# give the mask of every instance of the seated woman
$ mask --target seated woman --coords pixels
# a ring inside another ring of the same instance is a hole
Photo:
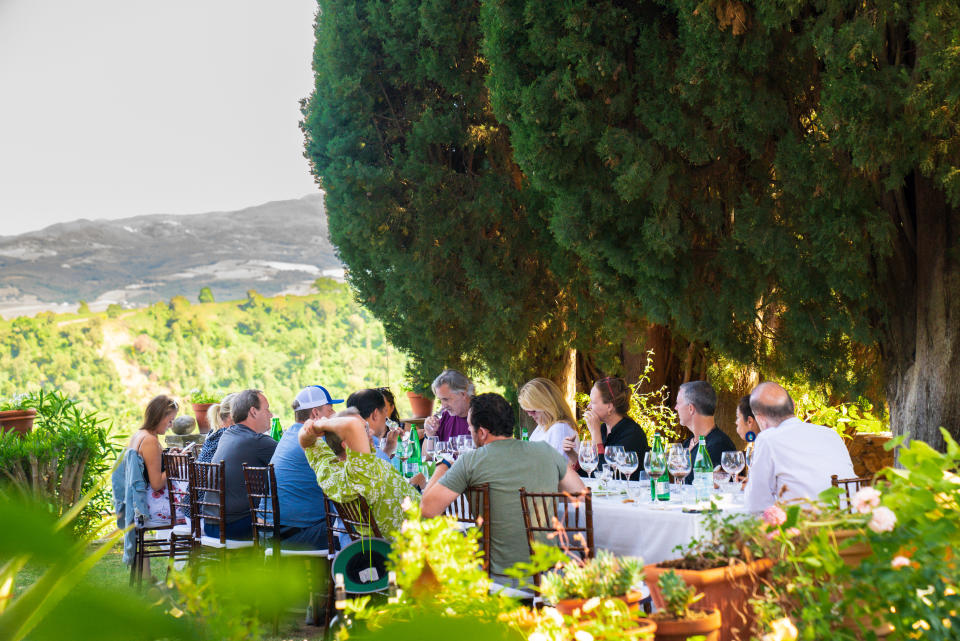
[[[204,442],[197,460],[199,462],[210,463],[216,451],[220,439],[224,433],[224,428],[228,427],[233,424],[231,413],[232,401],[236,394],[230,393],[225,396],[219,404],[215,404],[208,408],[208,420],[210,424],[210,430]]]
[[[365,498],[381,533],[388,538],[392,538],[392,533],[399,530],[404,518],[402,506],[404,496],[417,503],[420,499],[419,492],[386,462],[375,455],[363,420],[356,413],[342,412],[335,417],[306,420],[299,432],[299,441],[323,491],[331,499],[338,502],[349,502],[359,495]]]
[[[758,424],[750,406],[750,396],[746,395],[741,398],[738,404],[736,412],[736,430],[738,435],[746,442],[745,453],[746,462],[748,466],[752,460],[752,455],[755,443],[756,436],[760,433],[761,429]],[[740,475],[740,480],[745,480],[746,476],[746,469]]]
[[[171,521],[170,504],[167,492],[166,474],[162,469],[162,447],[158,437],[168,430],[180,408],[175,400],[165,395],[160,395],[151,400],[146,407],[143,423],[137,432],[131,436],[120,463],[112,477],[114,500],[118,521],[118,527],[123,528],[135,523],[139,526],[148,525],[169,525]],[[136,534],[131,529],[126,533],[123,561],[132,566]]]
[[[545,441],[560,453],[564,454],[563,442],[565,438],[577,436],[576,423],[571,410],[558,386],[547,378],[535,378],[525,384],[521,389],[518,396],[520,407],[537,423],[537,427],[529,437],[529,442]]]

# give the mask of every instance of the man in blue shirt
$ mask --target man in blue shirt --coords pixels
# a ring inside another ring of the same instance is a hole
[[[309,419],[329,418],[334,415],[333,404],[342,403],[342,399],[332,399],[326,388],[316,385],[301,389],[292,405],[296,422],[284,431],[270,462],[274,464],[280,509],[280,535],[283,547],[307,549],[327,549],[327,543],[324,495],[317,482],[316,474],[308,463],[304,452],[299,443],[299,432],[304,422]]]

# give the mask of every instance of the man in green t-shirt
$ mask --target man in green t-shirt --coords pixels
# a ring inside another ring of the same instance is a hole
[[[529,552],[519,495],[520,487],[532,492],[566,491],[573,494],[583,491],[584,485],[576,472],[569,468],[566,458],[546,442],[526,442],[513,439],[514,414],[508,402],[501,396],[489,393],[473,396],[467,418],[471,434],[477,449],[463,453],[453,466],[436,483],[432,480],[420,504],[424,519],[440,515],[455,498],[469,487],[488,483],[490,487],[491,564],[494,574],[500,575],[515,563],[529,560]]]

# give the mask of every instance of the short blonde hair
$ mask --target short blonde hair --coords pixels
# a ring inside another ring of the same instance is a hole
[[[567,402],[558,386],[550,380],[545,378],[535,378],[525,384],[520,390],[518,397],[521,408],[526,411],[540,411],[545,423],[543,427],[545,431],[558,422],[564,422],[576,431],[576,420]]]

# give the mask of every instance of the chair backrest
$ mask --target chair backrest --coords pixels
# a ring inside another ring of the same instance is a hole
[[[202,534],[199,523],[200,517],[218,522],[221,545],[226,543],[226,512],[224,487],[225,483],[225,461],[217,463],[210,463],[192,462],[194,477],[190,488],[191,496],[191,509],[194,515],[195,535],[198,539]],[[203,515],[203,509],[206,505],[215,509],[216,518]]]
[[[339,534],[347,534],[353,542],[362,538],[382,538],[379,528],[368,504],[363,496],[359,496],[352,501],[340,503],[325,496],[328,540],[328,548],[331,552],[338,548],[335,544]]]
[[[280,520],[279,511],[279,501],[274,467],[272,463],[264,467],[257,467],[242,463],[244,479],[249,501],[253,530],[253,537],[254,545],[259,546],[268,541],[274,548],[274,553],[279,559],[279,524]]]
[[[480,528],[481,534],[480,544],[483,555],[483,565],[485,572],[491,573],[490,554],[491,539],[490,502],[489,483],[480,485],[468,487],[464,492],[456,497],[446,510],[445,514],[454,517],[458,522],[474,524]]]
[[[872,486],[873,481],[872,477],[855,477],[843,479],[838,478],[838,475],[831,475],[831,485],[842,489],[845,496],[845,504],[841,499],[841,506],[845,506],[852,513],[853,507],[851,503],[851,489],[854,494],[863,487],[867,487]]]
[[[178,520],[176,515],[180,514],[187,518],[193,519],[193,513],[190,507],[190,486],[192,485],[191,462],[195,459],[191,453],[181,453],[163,452],[163,458],[164,468],[167,475],[167,487],[170,504],[170,513],[174,523]]]
[[[551,536],[553,541],[566,552],[585,559],[594,557],[592,495],[588,487],[582,493],[573,495],[564,492],[546,493],[531,493],[521,487],[520,492],[522,510],[530,552],[533,553],[533,542],[539,538],[541,542]]]

